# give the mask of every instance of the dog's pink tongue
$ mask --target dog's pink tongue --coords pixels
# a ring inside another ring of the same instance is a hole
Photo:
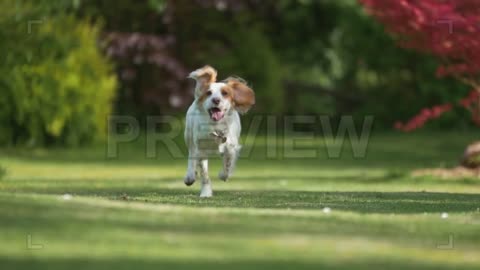
[[[222,111],[216,111],[212,113],[211,117],[214,121],[218,121],[222,119],[224,114],[223,113]]]

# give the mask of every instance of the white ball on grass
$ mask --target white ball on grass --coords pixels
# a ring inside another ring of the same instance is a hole
[[[64,194],[62,197],[63,200],[70,200],[74,197],[70,194]]]

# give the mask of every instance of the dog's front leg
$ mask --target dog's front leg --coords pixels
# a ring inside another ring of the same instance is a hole
[[[196,179],[196,175],[195,171],[198,163],[198,157],[196,152],[194,149],[190,149],[189,151],[188,164],[187,173],[184,179],[184,183],[188,186],[190,186],[194,183]]]
[[[221,172],[219,174],[219,178],[224,181],[227,181],[229,177],[233,174],[233,172],[237,158],[238,158],[238,153],[240,148],[239,146],[227,145],[224,150],[223,155],[223,168]]]
[[[211,181],[208,174],[208,160],[204,158],[203,158],[198,161],[198,169],[201,179],[202,183],[201,184],[201,190],[200,197],[204,198],[212,196],[212,192]]]

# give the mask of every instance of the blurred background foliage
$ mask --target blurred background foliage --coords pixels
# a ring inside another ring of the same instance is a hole
[[[221,79],[234,74],[246,78],[257,93],[257,104],[250,115],[261,114],[289,115],[294,114],[326,114],[336,117],[347,114],[361,119],[366,115],[374,115],[376,128],[391,129],[395,121],[408,119],[423,107],[458,100],[471,90],[455,80],[436,78],[436,59],[398,48],[379,24],[366,15],[356,0],[82,0],[0,1],[0,47],[4,53],[0,86],[5,94],[0,96],[1,144],[31,143],[35,144],[56,143],[72,145],[90,142],[104,135],[107,116],[110,112],[133,115],[143,120],[147,114],[183,114],[193,99],[192,83],[184,78],[190,71],[208,63],[219,70]],[[469,114],[459,109],[429,124],[428,128],[469,128]],[[27,33],[28,20],[43,20]]]
[[[0,86],[2,90],[0,97],[0,122],[0,144],[55,145],[77,145],[101,139],[106,133],[106,120],[111,111],[111,105],[114,97],[117,82],[112,65],[98,49],[98,36],[101,30],[99,23],[93,24],[88,20],[78,18],[69,11],[74,6],[66,5],[67,1],[0,1],[0,8],[0,50],[5,54],[1,67]]]

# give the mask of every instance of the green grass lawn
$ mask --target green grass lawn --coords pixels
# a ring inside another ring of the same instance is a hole
[[[294,269],[445,269],[480,269],[480,179],[441,179],[433,177],[412,178],[409,173],[412,169],[419,168],[455,166],[467,142],[477,139],[480,134],[459,133],[372,134],[365,158],[354,158],[347,144],[340,158],[327,158],[325,145],[332,143],[332,139],[298,140],[298,147],[317,149],[318,157],[305,159],[284,158],[280,141],[267,140],[263,137],[246,146],[242,157],[233,178],[226,184],[215,177],[219,169],[219,160],[211,161],[210,172],[213,181],[214,198],[200,200],[198,183],[191,187],[184,186],[182,180],[185,173],[186,159],[172,158],[164,148],[159,147],[157,158],[146,158],[143,141],[121,146],[119,158],[107,159],[105,146],[75,149],[1,149],[0,163],[8,172],[0,183],[0,269],[245,269],[249,268]],[[276,159],[269,154],[272,149],[278,149]],[[72,200],[64,200],[63,194],[73,194]],[[323,211],[325,207],[331,208],[330,214]],[[449,218],[440,218],[445,211]]]

